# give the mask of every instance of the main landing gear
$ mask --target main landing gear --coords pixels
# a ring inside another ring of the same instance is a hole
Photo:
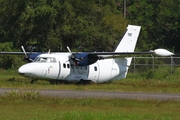
[[[93,81],[89,80],[85,80],[81,79],[79,82],[79,84],[84,85],[89,84]]]

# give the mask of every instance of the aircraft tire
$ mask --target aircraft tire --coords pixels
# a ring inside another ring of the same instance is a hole
[[[31,80],[30,83],[32,84],[38,81],[36,80]]]
[[[85,80],[81,79],[79,82],[79,84],[83,85],[90,84],[92,82],[89,80]]]

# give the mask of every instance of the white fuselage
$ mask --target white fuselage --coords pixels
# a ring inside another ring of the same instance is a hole
[[[86,66],[76,66],[73,61],[69,59],[70,55],[70,53],[60,53],[58,54],[42,54],[38,56],[34,62],[30,63],[24,65],[19,68],[19,73],[25,76],[35,80],[40,79],[66,80],[67,81],[74,82],[82,80],[90,80],[97,83],[100,83],[108,81],[115,79],[118,79],[125,78],[128,70],[127,59],[128,58],[114,58],[116,59],[110,58],[112,59],[99,60],[93,64]]]
[[[128,67],[130,66],[132,58],[123,57],[117,58],[113,58],[113,56],[116,53],[122,55],[123,53],[134,52],[134,51],[137,41],[141,27],[140,26],[128,25],[126,31],[124,35],[117,46],[114,52],[109,53],[107,52],[103,54],[103,52],[95,54],[86,52],[84,55],[84,53],[76,54],[71,53],[70,49],[68,47],[69,53],[63,53],[43,54],[39,55],[34,61],[35,62],[29,63],[24,65],[19,68],[19,73],[23,75],[31,78],[35,80],[40,79],[47,79],[62,80],[73,81],[90,80],[97,83],[100,83],[112,80],[118,80],[126,77],[128,71]],[[101,59],[102,56],[100,58],[100,55],[110,55],[107,57],[112,57],[112,58],[106,59]]]

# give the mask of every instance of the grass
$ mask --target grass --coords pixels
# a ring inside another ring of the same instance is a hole
[[[162,101],[144,100],[146,101],[140,100],[134,100],[112,99],[93,99],[89,98],[81,99],[70,99],[41,97],[35,98],[33,99],[17,97],[5,96],[0,98],[0,118],[8,120],[15,119],[22,120],[26,119],[27,120],[36,120],[40,119],[47,120],[71,120],[69,119],[78,120],[90,120],[94,119],[97,120],[114,120],[118,119],[125,120],[132,120],[136,119],[140,120],[169,120],[173,119],[174,120],[179,119],[180,115],[180,102],[172,101]]]
[[[158,73],[152,74],[152,72],[146,73],[137,74],[129,73],[126,79],[124,79],[107,83],[99,84],[80,85],[74,84],[51,84],[47,81],[40,80],[36,83],[32,84],[30,84],[30,80],[27,79],[19,75],[16,71],[10,70],[0,70],[0,84],[1,88],[12,88],[31,89],[57,89],[76,90],[89,90],[108,91],[126,91],[149,92],[168,93],[180,93],[180,77],[179,73],[169,74],[161,72],[160,76],[164,76],[164,78],[159,78]],[[153,77],[146,77],[150,75]]]
[[[30,89],[33,91],[21,93],[20,91],[12,91],[8,92],[5,96],[0,96],[0,118],[6,120],[25,120],[23,119],[30,120],[72,120],[70,119],[77,120],[120,120],[153,120],[178,120],[180,116],[180,102],[176,101],[167,101],[145,100],[136,100],[114,99],[108,99],[102,98],[98,99],[88,98],[80,98],[82,99],[74,98],[56,98],[42,97],[37,93],[32,90],[36,89],[58,89],[81,90],[88,90],[111,91],[129,91],[152,92],[175,93],[180,93],[180,86],[179,75],[176,73],[172,75],[164,74],[160,74],[166,78],[160,78],[155,74],[150,73],[134,74],[130,73],[127,78],[119,81],[114,81],[109,83],[97,84],[82,85],[70,84],[49,84],[49,82],[39,80],[37,83],[31,84],[29,80],[23,77],[18,75],[17,72],[10,70],[0,70],[0,84],[1,88],[13,88]],[[154,75],[149,77],[146,77],[149,75]]]

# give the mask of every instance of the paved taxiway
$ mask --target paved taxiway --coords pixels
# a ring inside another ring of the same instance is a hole
[[[0,88],[0,95],[5,95],[5,93],[14,90],[18,90],[23,92],[24,91],[34,91],[39,92],[41,96],[57,97],[62,98],[111,98],[128,99],[146,100],[171,100],[180,101],[180,94],[176,94],[162,93],[151,93],[133,92],[116,92],[98,91],[93,91],[75,90],[37,90],[24,90],[20,89],[6,88]]]

